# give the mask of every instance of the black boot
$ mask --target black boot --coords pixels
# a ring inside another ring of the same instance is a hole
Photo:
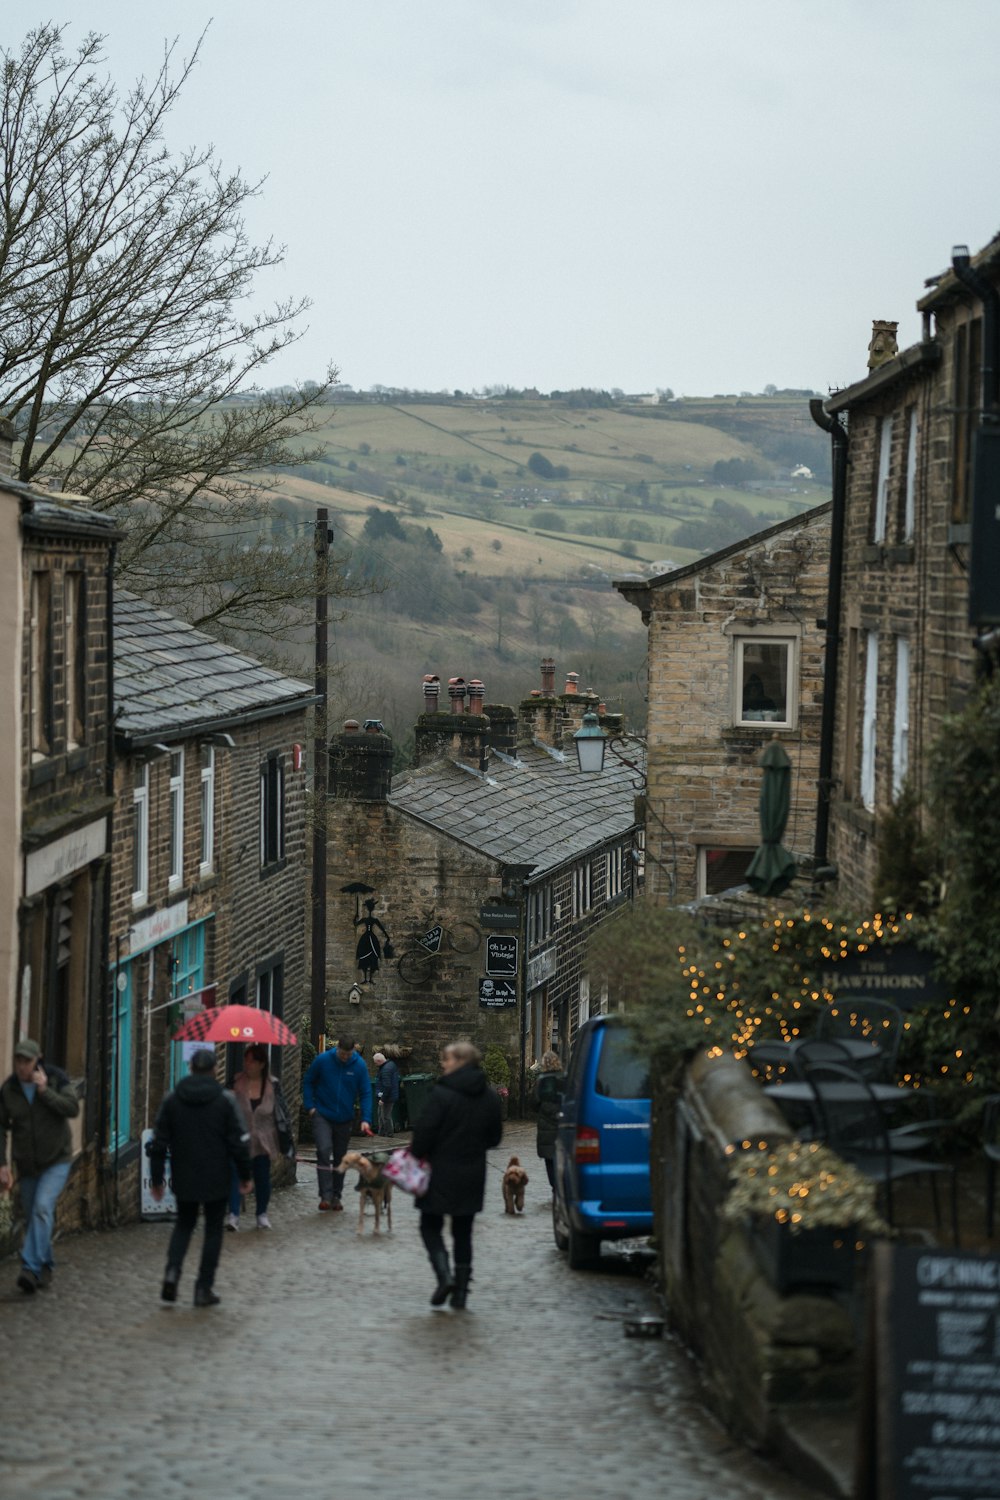
[[[212,1289],[199,1283],[194,1289],[194,1307],[202,1308],[219,1305],[221,1298]]]
[[[453,1309],[465,1309],[472,1270],[471,1265],[455,1264],[455,1284],[451,1296],[451,1305]]]
[[[436,1307],[444,1304],[453,1290],[454,1285],[447,1250],[437,1250],[430,1254],[431,1263],[436,1274],[438,1283],[430,1299],[431,1305]]]
[[[165,1302],[176,1302],[178,1286],[180,1278],[180,1268],[167,1265],[161,1288],[161,1299]]]

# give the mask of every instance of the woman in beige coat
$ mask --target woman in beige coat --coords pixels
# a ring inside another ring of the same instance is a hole
[[[267,1213],[271,1192],[271,1163],[280,1156],[275,1110],[275,1085],[269,1077],[268,1047],[254,1042],[245,1049],[243,1070],[234,1079],[233,1090],[242,1117],[250,1134],[250,1150],[256,1205],[256,1220],[258,1229],[270,1230],[272,1226]],[[242,1200],[235,1172],[226,1227],[232,1231],[238,1230]]]

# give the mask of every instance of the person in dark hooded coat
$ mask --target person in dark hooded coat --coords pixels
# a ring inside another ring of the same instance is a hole
[[[452,1308],[461,1309],[466,1305],[472,1266],[472,1232],[474,1215],[483,1208],[487,1151],[500,1143],[502,1132],[502,1111],[499,1096],[488,1086],[478,1050],[469,1042],[456,1042],[444,1047],[440,1058],[442,1071],[413,1130],[411,1151],[431,1164],[431,1179],[426,1193],[415,1201],[421,1215],[421,1236],[438,1280],[430,1300],[433,1306],[441,1306],[450,1298]],[[443,1236],[444,1215],[450,1215],[454,1257],[454,1275]]]

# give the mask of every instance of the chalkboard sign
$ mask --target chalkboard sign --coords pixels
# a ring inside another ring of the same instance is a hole
[[[494,1009],[503,1009],[517,1004],[516,986],[514,981],[502,979],[480,978],[479,983],[479,1003],[481,1008]]]
[[[878,1395],[873,1468],[878,1500],[1000,1500],[1000,1257],[924,1248],[880,1245],[876,1253],[874,1380]]]
[[[518,940],[516,936],[493,933],[489,933],[486,940],[487,955],[486,960],[486,971],[489,976],[516,976],[518,966]]]

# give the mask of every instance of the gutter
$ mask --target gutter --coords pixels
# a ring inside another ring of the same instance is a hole
[[[120,727],[116,731],[116,743],[124,752],[173,739],[194,737],[238,727],[304,710],[316,704],[320,699],[314,692],[264,708],[238,713],[231,713],[208,720],[165,724],[158,729],[132,733]]]
[[[825,625],[825,656],[818,773],[818,798],[814,855],[818,866],[826,865],[827,858],[832,776],[839,657],[848,452],[848,434],[838,419],[825,408],[822,399],[814,398],[809,403],[810,414],[815,423],[830,434],[832,442],[832,485],[831,536],[827,606]]]

